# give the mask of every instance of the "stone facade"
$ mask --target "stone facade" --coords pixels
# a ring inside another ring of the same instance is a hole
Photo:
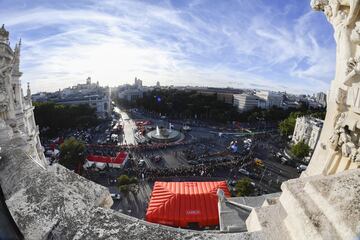
[[[300,142],[303,141],[309,146],[311,150],[314,150],[320,136],[323,124],[323,120],[307,116],[303,116],[297,118],[292,140],[295,144]]]
[[[45,157],[43,153],[43,148],[40,143],[38,126],[36,126],[34,117],[33,108],[31,100],[31,94],[29,84],[28,85],[27,93],[25,97],[23,95],[20,79],[22,74],[19,69],[20,61],[20,57],[21,41],[15,45],[14,51],[9,44],[9,33],[5,28],[3,24],[0,30],[0,133],[1,131],[0,142],[6,141],[14,135],[21,136],[27,140],[29,146],[27,153],[31,158],[39,164],[45,167],[46,163]]]

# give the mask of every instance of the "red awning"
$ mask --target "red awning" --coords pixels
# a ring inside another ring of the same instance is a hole
[[[127,159],[128,153],[126,152],[119,152],[115,158],[113,157],[106,156],[94,155],[89,155],[87,158],[88,161],[102,163],[110,163],[119,164],[123,164],[126,159]]]
[[[128,153],[126,152],[119,152],[115,158],[113,162],[113,163],[122,164],[123,164],[126,159],[127,159],[128,155]]]
[[[155,182],[151,198],[147,209],[146,218],[147,221],[167,225],[185,228],[193,224],[197,224],[199,227],[214,226],[219,224],[217,189],[222,189],[225,193],[226,198],[231,196],[225,181],[218,181],[216,182]]]

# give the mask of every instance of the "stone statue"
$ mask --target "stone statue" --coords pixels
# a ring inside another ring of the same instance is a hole
[[[12,63],[8,64],[6,64],[6,59],[4,58],[2,58],[2,60],[0,64],[0,78],[5,78],[9,73],[10,75],[10,73],[12,69],[12,65],[13,65]]]
[[[359,147],[356,151],[356,152],[351,158],[351,159],[353,162],[360,163],[360,149]]]
[[[317,11],[322,11],[327,19],[333,27],[334,31],[334,37],[336,44],[336,67],[334,80],[332,81],[329,95],[327,108],[328,112],[319,141],[321,143],[316,148],[313,155],[314,160],[312,160],[307,171],[308,175],[319,174],[331,174],[351,168],[356,167],[348,163],[350,158],[354,163],[360,156],[358,153],[360,145],[359,140],[360,132],[360,128],[357,124],[360,120],[360,17],[360,0],[311,0],[311,7]]]
[[[329,22],[333,25],[334,31],[334,37],[337,44],[336,57],[336,77],[337,79],[341,78],[343,83],[348,80],[345,77],[348,73],[347,65],[349,58],[354,57],[356,45],[351,39],[355,40],[355,34],[356,33],[352,34],[352,27],[355,26],[356,21],[359,14],[360,6],[360,0],[312,0],[311,5],[313,9],[319,11],[323,11],[325,15]]]
[[[360,22],[356,22],[355,25],[354,29],[353,29],[350,37],[352,42],[357,45],[360,45]]]
[[[345,113],[341,113],[338,117],[335,124],[334,128],[334,132],[330,138],[331,147],[332,145],[333,149],[336,149],[339,145],[341,131],[342,132],[344,131],[342,130],[344,121],[345,121],[346,115]]]
[[[352,83],[360,81],[360,78],[358,77],[360,73],[360,58],[358,57],[350,57],[350,58],[347,63],[347,67],[346,76],[344,83],[344,84],[348,86],[352,86]],[[354,29],[352,30],[350,38],[353,43],[359,46],[360,44],[360,22],[356,22]]]
[[[360,9],[360,0],[312,0],[311,2],[311,6],[314,10],[318,11],[322,11],[326,12],[326,8],[328,7],[332,8],[327,10],[331,10],[331,15],[335,16],[339,10],[341,6],[345,6],[349,8],[348,13],[345,24],[346,27],[353,25],[356,21],[358,17]]]

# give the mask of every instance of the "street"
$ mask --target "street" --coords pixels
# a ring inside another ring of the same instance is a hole
[[[116,107],[115,106],[114,111],[120,115],[123,122],[123,140],[122,144],[131,144],[136,145],[137,143],[135,139],[134,132],[135,131],[137,127],[133,119],[131,119],[125,111],[120,110],[120,108]]]

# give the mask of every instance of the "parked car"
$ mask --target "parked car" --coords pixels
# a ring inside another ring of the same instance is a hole
[[[281,159],[281,164],[285,164],[290,160],[286,159],[288,158],[282,157],[281,157],[280,161]]]
[[[140,159],[138,163],[140,167],[146,166],[146,163],[144,159],[141,159],[141,161]]]
[[[109,179],[109,183],[112,184],[113,184],[117,183],[117,179]]]
[[[232,180],[227,183],[232,187],[234,187],[236,185],[237,181],[236,180]]]
[[[248,171],[242,168],[239,169],[239,173],[240,173],[244,175],[249,176],[250,174]]]
[[[200,164],[196,161],[190,160],[192,161],[188,161],[188,164],[191,165],[195,165]]]
[[[307,168],[307,166],[302,164],[297,167],[297,172],[300,173],[306,170]]]
[[[110,194],[113,199],[117,200],[121,200],[121,195],[119,194],[112,193]]]
[[[190,126],[186,125],[185,124],[182,128],[183,131],[191,131],[192,130]]]
[[[163,159],[163,157],[159,155],[152,157],[151,160],[152,161],[156,163],[160,163]]]

